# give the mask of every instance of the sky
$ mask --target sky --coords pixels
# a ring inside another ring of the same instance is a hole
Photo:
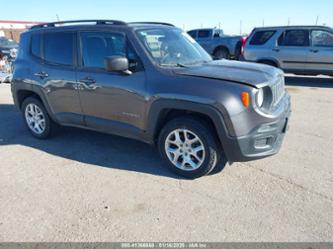
[[[152,21],[169,22],[181,28],[187,30],[204,27],[221,27],[226,34],[249,34],[254,27],[265,26],[288,25],[314,25],[318,19],[318,24],[324,24],[333,27],[333,17],[332,13],[333,5],[333,0],[215,0],[100,0],[82,0],[78,1],[64,0],[45,1],[37,0],[0,0],[1,11],[0,20],[13,20],[36,21],[57,21],[57,15],[60,20],[87,19],[113,19],[127,21]]]

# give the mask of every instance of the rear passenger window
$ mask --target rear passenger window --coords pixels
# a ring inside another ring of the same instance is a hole
[[[208,38],[210,35],[210,30],[199,30],[198,33],[198,38]]]
[[[49,63],[53,64],[68,65],[72,65],[73,63],[73,55],[74,37],[74,33],[66,32],[56,32],[54,33],[48,33],[44,34],[44,60]]]
[[[42,35],[40,34],[33,34],[31,37],[31,53],[32,55],[37,57],[39,58],[43,57],[41,55],[41,39]]]
[[[308,30],[288,30],[281,35],[278,41],[278,45],[281,46],[308,46],[310,45],[309,32]]]
[[[250,42],[250,45],[263,45],[270,40],[270,38],[277,32],[273,30],[268,30],[266,31],[257,31],[254,35]]]

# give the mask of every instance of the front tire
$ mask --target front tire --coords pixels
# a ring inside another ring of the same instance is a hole
[[[162,130],[159,137],[158,144],[159,150],[162,157],[172,171],[186,178],[194,179],[208,174],[213,170],[218,163],[221,157],[222,151],[213,133],[212,128],[208,128],[210,125],[201,120],[194,117],[183,117],[172,120],[165,125]]]
[[[24,101],[22,105],[22,109],[23,117],[28,128],[31,134],[35,137],[40,139],[44,139],[48,138],[55,127],[55,125],[51,119],[50,118],[43,104],[37,98],[33,97],[29,97],[24,100]]]

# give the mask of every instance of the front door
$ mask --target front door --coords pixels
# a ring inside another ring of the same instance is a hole
[[[142,65],[137,57],[127,44],[125,33],[117,32],[103,32],[91,31],[89,32],[80,32],[81,55],[80,62],[81,66],[77,73],[77,80],[80,86],[79,89],[81,104],[85,117],[85,122],[88,127],[107,132],[114,133],[126,136],[133,136],[144,129],[144,111],[145,99],[144,95],[145,83],[145,75]],[[128,57],[130,64],[130,70],[134,73],[130,75],[106,71],[104,59],[108,56],[115,56],[115,55]]]
[[[326,73],[333,74],[333,33],[325,30],[316,29],[318,30],[312,30],[311,35],[311,47],[308,59],[307,70],[320,73]]]
[[[310,46],[309,35],[309,30],[296,29],[298,30],[287,30],[279,37],[277,47],[273,49],[274,57],[278,59],[281,68],[286,71],[297,72],[297,71],[301,72],[305,71],[306,67],[307,58],[309,53]]]

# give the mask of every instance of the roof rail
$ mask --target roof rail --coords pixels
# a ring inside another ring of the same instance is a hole
[[[68,24],[81,23],[94,23],[97,25],[103,24],[108,25],[126,25],[126,23],[122,21],[114,20],[71,20],[67,21],[63,21],[44,23],[32,26],[30,29],[40,28],[55,27],[56,27],[56,25]]]
[[[127,24],[157,24],[170,26],[174,27],[174,25],[169,23],[161,22],[131,22]]]

